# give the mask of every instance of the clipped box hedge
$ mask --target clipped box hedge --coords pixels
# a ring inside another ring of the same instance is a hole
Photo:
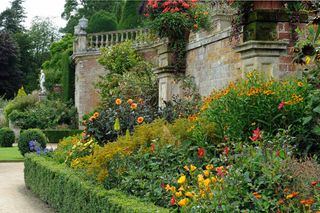
[[[62,139],[65,137],[72,136],[79,134],[83,131],[82,130],[78,130],[60,129],[45,129],[47,130],[43,130],[44,135],[45,134],[49,141],[49,143],[57,143]]]
[[[38,156],[34,154],[27,154],[25,160],[25,170],[24,168],[25,182],[26,186],[34,193],[56,210],[61,213],[119,213],[123,212],[128,213],[149,213],[153,212],[162,213],[169,212],[169,210],[164,208],[158,207],[151,203],[144,202],[137,198],[115,190],[107,190],[101,186],[85,180],[75,173],[75,171],[62,164],[59,164],[45,157]]]

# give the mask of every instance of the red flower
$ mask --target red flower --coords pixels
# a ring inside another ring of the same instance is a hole
[[[229,152],[229,148],[226,146],[224,149],[223,154],[227,156]]]
[[[182,5],[185,9],[187,9],[191,6],[190,5],[184,2]]]
[[[200,147],[198,150],[197,154],[199,158],[203,158],[205,156],[205,152],[204,148]]]
[[[312,184],[310,185],[314,186],[318,184],[320,182],[318,181],[314,181],[310,183]]]
[[[156,151],[155,150],[155,144],[152,143],[150,146],[151,153],[152,152]]]
[[[163,12],[167,12],[171,9],[168,7],[167,7],[163,10]]]
[[[145,13],[144,16],[147,17],[150,15],[147,13]]]
[[[164,189],[165,187],[165,183],[163,182],[162,181],[160,185],[161,187],[162,188]]]
[[[252,141],[256,141],[260,139],[261,139],[261,132],[259,128],[259,126],[257,129],[253,130],[252,138],[251,136],[250,138]]]
[[[170,202],[171,205],[175,205],[176,204],[176,200],[174,196],[172,196]]]
[[[278,106],[278,110],[280,110],[285,106],[285,102],[282,101]]]

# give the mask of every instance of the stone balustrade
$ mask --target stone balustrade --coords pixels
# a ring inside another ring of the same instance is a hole
[[[142,47],[158,41],[157,39],[151,41],[150,36],[150,31],[147,29],[128,29],[130,30],[113,31],[98,33],[92,33],[87,35],[87,50],[99,50],[99,48],[112,46],[118,43],[119,43],[130,40],[133,41],[133,45],[136,47]]]

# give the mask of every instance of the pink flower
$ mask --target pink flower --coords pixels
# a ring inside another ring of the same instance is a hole
[[[198,150],[197,154],[199,158],[203,158],[205,156],[205,152],[204,148],[200,147]]]
[[[257,129],[253,130],[252,138],[251,136],[250,138],[252,141],[256,141],[260,139],[261,139],[261,132],[259,128],[259,126]]]
[[[147,17],[150,15],[147,13],[145,13],[144,16]]]
[[[280,110],[285,106],[285,102],[282,101],[278,106],[278,110]]]

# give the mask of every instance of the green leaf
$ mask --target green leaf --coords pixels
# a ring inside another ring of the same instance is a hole
[[[320,136],[320,125],[318,125],[314,127],[312,131],[314,133]]]
[[[320,114],[320,105],[318,106],[317,107],[313,109],[313,111]]]
[[[307,116],[309,117],[304,117],[303,120],[303,125],[307,124],[308,123],[312,120],[312,116]]]

